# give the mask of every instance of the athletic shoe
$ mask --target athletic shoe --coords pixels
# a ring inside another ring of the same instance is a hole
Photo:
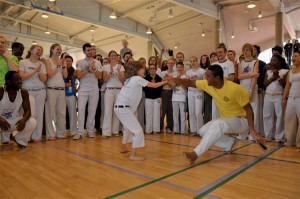
[[[95,136],[94,132],[88,132],[88,137],[90,138],[94,138]]]
[[[77,134],[73,136],[73,140],[78,140],[84,138],[79,134]]]
[[[169,135],[170,134],[173,132],[168,128],[167,127],[166,131]]]
[[[108,136],[102,135],[102,138],[105,139],[110,138],[112,136]]]

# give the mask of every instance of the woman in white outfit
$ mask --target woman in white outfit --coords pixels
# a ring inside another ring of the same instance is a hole
[[[146,87],[144,88],[145,98],[145,103],[146,123],[145,133],[150,134],[152,133],[155,134],[160,131],[160,119],[161,101],[161,97],[162,87],[154,88]],[[148,81],[153,83],[160,82],[162,81],[161,77],[158,75],[156,73],[157,66],[155,65],[150,65],[149,68],[149,74],[144,78]]]
[[[291,146],[296,145],[297,148],[300,149],[300,54],[299,52],[295,52],[292,57],[293,68],[288,74],[283,96],[282,104],[285,108],[286,105],[285,122],[285,133],[286,141],[285,145],[287,146]]]
[[[263,107],[263,112],[264,130],[265,136],[267,141],[272,141],[273,137],[273,129],[275,129],[275,138],[276,142],[282,142],[284,137],[283,114],[282,107],[281,105],[283,92],[286,82],[286,76],[284,75],[280,77],[280,72],[286,69],[281,69],[280,64],[281,56],[277,55],[273,55],[269,66],[266,66],[269,68],[266,73],[264,80],[264,87],[266,88]],[[276,123],[274,127],[274,117],[276,114]]]
[[[244,87],[248,91],[250,103],[253,109],[254,117],[254,126],[257,131],[259,130],[258,105],[258,98],[257,83],[257,79],[259,75],[258,70],[258,61],[254,60],[253,57],[253,47],[251,44],[247,43],[243,45],[242,50],[245,59],[240,62],[238,69],[238,77],[240,81],[240,85]],[[246,139],[247,135],[248,134],[240,134],[238,138],[241,139]],[[251,140],[253,140],[251,135],[250,133],[249,138]]]
[[[102,133],[103,126],[104,114],[105,108],[104,104],[104,100],[101,100],[101,112],[100,123],[100,127]],[[101,94],[101,99],[104,99],[104,96],[106,88],[106,83],[103,83],[100,90]],[[103,61],[103,68],[105,65],[109,65],[109,60],[108,58],[104,58]]]
[[[76,84],[75,70],[72,65],[73,63],[73,58],[70,56],[64,56],[66,65],[67,68],[68,76],[69,77],[65,78],[65,85],[66,103],[69,116],[70,130],[71,136],[74,136],[76,133],[77,135],[77,113],[76,109],[77,105],[76,91],[77,93]]]
[[[50,48],[50,58],[45,60],[46,69],[48,77],[47,86],[47,95],[45,113],[46,118],[45,122],[46,126],[46,136],[47,140],[54,140],[57,138],[61,139],[66,138],[66,128],[65,124],[66,110],[65,85],[64,78],[67,78],[68,75],[67,68],[64,62],[65,60],[64,58],[60,59],[60,56],[62,52],[61,46],[58,44],[53,44]]]
[[[204,95],[203,91],[198,90],[197,88],[189,87],[188,90],[188,99],[189,117],[190,129],[191,135],[195,135],[198,133],[199,135],[200,128],[204,125],[203,118],[203,113]],[[190,57],[191,68],[186,73],[187,78],[193,80],[202,80],[205,72],[205,70],[199,67],[198,60],[199,59],[195,56]]]
[[[37,125],[36,129],[32,132],[31,138],[34,143],[36,143],[40,141],[42,137],[43,122],[44,112],[44,108],[46,96],[45,84],[44,84],[47,79],[46,66],[39,60],[43,53],[43,47],[38,45],[33,45],[30,49],[25,59],[19,62],[19,73],[23,81],[23,87],[27,89],[29,94],[35,99],[35,104],[31,104],[31,106],[35,106],[34,110],[36,111],[35,116],[36,114]]]
[[[186,131],[186,117],[185,106],[187,94],[185,88],[179,85],[174,84],[172,85],[173,91],[172,98],[173,118],[174,125],[173,128],[173,132],[176,134],[180,133],[185,135]],[[181,78],[185,79],[187,77],[184,73],[184,66],[182,62],[179,62],[176,64],[177,72],[173,73],[173,77]],[[179,125],[180,122],[180,127]]]
[[[144,147],[145,143],[143,130],[137,119],[135,115],[135,111],[136,111],[142,96],[142,88],[146,86],[154,88],[160,87],[166,83],[166,81],[155,83],[149,82],[143,78],[144,76],[144,66],[139,62],[133,61],[135,62],[129,62],[126,66],[126,80],[123,86],[115,104],[114,109],[115,112],[124,127],[121,152],[123,153],[127,152],[126,144],[132,141],[132,148],[130,158],[130,160],[144,160],[144,158],[139,156],[136,154],[137,148]]]
[[[119,134],[119,121],[118,117],[114,114],[113,108],[124,82],[124,68],[122,65],[118,64],[118,59],[116,51],[110,51],[108,55],[110,63],[109,65],[104,66],[103,71],[103,79],[105,84],[106,82],[106,88],[104,96],[104,106],[105,104],[104,114],[102,134],[102,138],[108,138],[112,136],[118,136]]]

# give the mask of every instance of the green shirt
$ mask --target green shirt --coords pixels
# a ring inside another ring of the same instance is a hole
[[[3,86],[5,83],[5,75],[9,70],[9,69],[6,59],[2,56],[0,56],[0,86]],[[19,63],[18,65],[18,58],[16,56],[12,55],[10,55],[10,58],[17,67],[18,67]]]

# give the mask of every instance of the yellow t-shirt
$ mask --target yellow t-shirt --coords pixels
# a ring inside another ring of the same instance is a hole
[[[247,90],[241,86],[228,80],[224,79],[224,86],[220,89],[218,89],[212,86],[209,86],[207,81],[205,80],[197,80],[196,83],[197,88],[206,92],[211,95],[214,99],[217,107],[219,111],[221,118],[226,118],[240,116],[246,117],[246,112],[243,107],[249,103],[249,96]]]

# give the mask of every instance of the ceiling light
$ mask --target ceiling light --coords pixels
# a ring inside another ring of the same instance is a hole
[[[54,2],[56,0],[49,0],[50,2]]]
[[[38,43],[36,41],[32,41],[32,45],[37,45]]]
[[[204,28],[201,36],[204,37],[205,35]]]
[[[91,25],[90,30],[90,32],[94,32],[95,30],[95,26],[93,25]]]
[[[146,34],[150,34],[148,35],[152,34],[152,31],[149,27],[146,32]]]
[[[260,9],[259,12],[258,18],[262,18],[262,13]]]
[[[52,33],[47,29],[45,32],[45,34],[49,34],[48,35]]]
[[[248,8],[250,9],[256,7],[256,3],[255,5],[254,1],[249,1],[247,5],[247,9]]]
[[[174,18],[173,12],[171,7],[169,10],[168,17],[170,19]]]
[[[111,20],[112,19],[116,19],[117,17],[117,16],[114,10],[113,10],[111,14],[110,15]]]
[[[42,13],[41,17],[46,19],[50,16],[46,15],[48,14]]]
[[[8,51],[12,51],[12,48],[10,47],[7,48]]]
[[[94,38],[93,40],[92,38],[91,45],[94,46],[95,46]]]
[[[234,39],[235,37],[234,33],[232,33],[231,38]]]

